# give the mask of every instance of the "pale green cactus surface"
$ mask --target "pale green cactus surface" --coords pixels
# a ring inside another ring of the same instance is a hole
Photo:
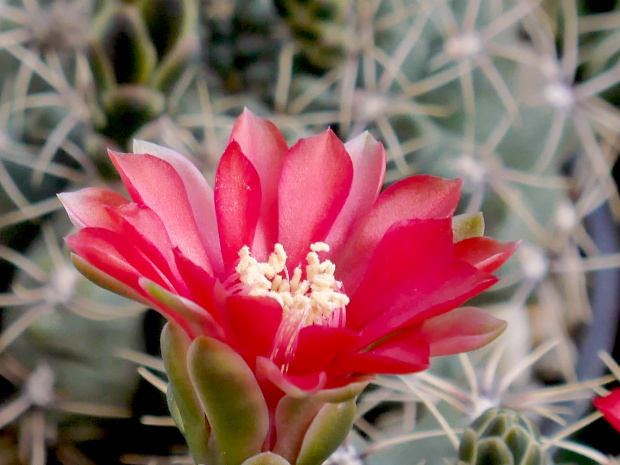
[[[599,416],[589,413],[589,399],[620,375],[611,356],[618,322],[619,276],[617,158],[620,135],[620,7],[613,1],[559,0],[0,0],[0,355],[0,464],[147,464],[200,463],[215,465],[413,464],[546,465],[552,462],[611,465],[620,449],[584,429]],[[170,325],[163,332],[160,352],[161,320],[147,309],[92,285],[74,270],[62,238],[71,230],[56,194],[92,185],[122,191],[105,149],[129,151],[134,137],[169,147],[189,158],[211,183],[234,121],[244,106],[274,122],[291,142],[331,127],[345,141],[367,130],[385,145],[388,158],[386,186],[416,172],[464,179],[463,196],[454,225],[455,237],[487,236],[524,243],[500,273],[502,281],[472,303],[509,322],[508,330],[490,346],[470,354],[435,359],[427,372],[399,377],[378,377],[356,400],[316,407],[287,400],[283,419],[311,411],[318,422],[284,440],[274,452],[261,452],[265,411],[246,372],[236,369],[235,354],[209,340],[188,341]],[[235,396],[224,397],[205,380],[217,379]],[[352,431],[341,448],[339,432],[353,423]],[[224,415],[232,408],[241,413],[232,419]]]

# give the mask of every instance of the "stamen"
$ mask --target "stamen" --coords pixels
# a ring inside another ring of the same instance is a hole
[[[285,373],[294,357],[299,332],[306,326],[321,325],[336,327],[344,326],[346,319],[346,306],[349,302],[348,296],[343,292],[342,283],[335,279],[335,264],[328,260],[321,261],[318,254],[330,250],[329,245],[321,242],[312,243],[306,257],[305,276],[300,265],[294,269],[292,278],[290,280],[286,266],[287,256],[282,245],[277,243],[274,247],[274,252],[269,255],[267,262],[260,263],[250,255],[250,249],[245,245],[239,252],[240,259],[235,269],[238,274],[238,279],[249,295],[270,297],[279,302],[283,309],[283,318],[272,348],[272,360],[282,354],[284,361],[280,369]]]

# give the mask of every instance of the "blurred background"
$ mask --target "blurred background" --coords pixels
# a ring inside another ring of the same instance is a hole
[[[617,338],[620,278],[618,167],[620,124],[620,4],[607,0],[0,0],[0,464],[145,464],[190,463],[184,443],[168,415],[165,399],[166,382],[158,347],[162,322],[157,314],[87,282],[71,265],[63,238],[72,228],[55,194],[92,185],[122,190],[105,148],[130,152],[133,137],[170,147],[191,159],[211,182],[234,121],[244,107],[272,120],[292,143],[330,127],[345,141],[367,129],[385,145],[389,158],[386,185],[417,172],[464,179],[464,193],[459,212],[484,212],[487,234],[505,240],[524,240],[517,254],[502,270],[502,281],[474,302],[510,322],[509,330],[491,346],[472,354],[436,359],[430,371],[414,376],[378,379],[362,397],[351,444],[367,464],[454,463],[460,435],[464,427],[491,406],[512,407],[536,423],[545,452],[556,462],[609,463],[608,455],[620,455],[620,438],[602,419],[595,422],[589,398],[606,392],[619,375]]]

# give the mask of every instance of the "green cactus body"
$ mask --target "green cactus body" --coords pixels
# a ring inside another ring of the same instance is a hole
[[[275,0],[275,5],[278,12],[288,26],[302,53],[306,57],[310,64],[320,69],[329,69],[342,62],[352,44],[353,23],[351,23],[353,3],[347,0]]]
[[[94,35],[89,44],[89,58],[97,86],[98,104],[104,117],[96,125],[102,134],[114,140],[121,148],[138,129],[162,115],[166,110],[166,95],[182,73],[198,56],[198,43],[195,27],[196,7],[193,0],[173,2],[151,0],[138,2],[118,2],[107,4],[93,22]]]
[[[458,453],[457,465],[550,465],[552,462],[541,446],[537,429],[526,417],[512,410],[495,408],[488,410],[475,420],[465,431],[462,437]]]

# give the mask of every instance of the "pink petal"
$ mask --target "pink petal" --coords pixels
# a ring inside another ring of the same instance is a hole
[[[369,350],[336,360],[332,366],[328,367],[328,374],[335,375],[359,373],[378,374],[400,374],[418,372],[429,367],[429,346],[424,340],[413,340],[409,337],[396,336],[381,344]]]
[[[188,193],[183,180],[173,166],[168,162],[154,156],[146,155],[123,154],[110,152],[110,156],[121,176],[125,185],[135,202],[144,204],[154,211],[160,218],[165,226],[173,246],[178,247],[185,256],[209,272],[222,261],[219,249],[219,241],[217,233],[213,236],[217,242],[217,253],[214,253],[214,244],[203,244],[194,212],[188,198]],[[206,198],[204,204],[205,211],[200,212],[199,216],[208,215],[209,202]],[[195,188],[191,193],[196,194]]]
[[[364,132],[344,145],[350,156],[353,164],[353,179],[350,193],[326,240],[333,250],[337,250],[345,240],[350,229],[357,220],[362,217],[361,213],[368,211],[375,201],[381,190],[385,176],[386,164],[385,150],[382,144],[374,139],[368,132]]]
[[[401,289],[399,299],[395,301],[391,307],[386,309],[373,320],[361,331],[359,339],[355,347],[362,348],[374,343],[409,326],[420,323],[449,311],[460,306],[466,301],[497,282],[497,277],[479,271],[466,263],[453,261],[442,265],[433,273],[416,289]],[[371,301],[366,305],[374,305]]]
[[[76,268],[81,273],[88,279],[105,289],[141,303],[145,305],[156,309],[169,320],[177,322],[188,334],[192,334],[193,330],[191,324],[180,315],[165,306],[154,300],[141,289],[135,289],[128,285],[128,281],[123,282],[118,279],[113,277],[95,266],[76,254],[71,254],[72,261]],[[139,282],[145,278],[138,278]]]
[[[110,229],[110,218],[106,207],[116,207],[131,203],[121,195],[115,192],[106,189],[98,188],[86,188],[75,192],[58,194],[58,197],[66,210],[72,223],[78,228],[95,227]]]
[[[218,283],[217,280],[204,270],[192,262],[187,257],[183,256],[179,249],[175,248],[173,252],[175,256],[175,262],[181,278],[186,285],[189,291],[193,301],[210,313],[213,316],[218,320],[218,313],[216,310],[217,293],[215,289]]]
[[[411,337],[423,339],[430,343],[430,356],[439,356],[450,355],[475,350],[487,344],[496,338],[505,330],[507,323],[494,317],[489,313],[481,309],[473,307],[462,307],[425,321],[418,330],[411,334]]]
[[[279,183],[279,242],[283,245],[288,257],[287,265],[291,273],[296,266],[303,264],[311,244],[325,239],[348,196],[353,176],[352,162],[342,143],[330,129],[319,135],[301,140],[288,151],[285,158]]]
[[[344,286],[351,299],[347,309],[347,327],[357,329],[388,309],[405,296],[424,286],[430,275],[434,273],[440,265],[450,259],[453,247],[451,223],[451,219],[435,219],[419,220],[415,219],[402,221],[393,225],[381,240],[369,262],[368,270],[360,283],[353,283],[348,280],[344,280]],[[353,294],[349,293],[351,288],[358,290]]]
[[[502,242],[486,237],[475,237],[455,243],[453,258],[455,260],[462,260],[483,271],[491,273],[504,264],[512,255],[518,247],[521,242]]]
[[[598,397],[593,399],[593,404],[603,415],[606,420],[620,433],[620,388],[615,388],[611,393],[604,397]]]
[[[300,331],[295,352],[294,358],[289,368],[288,373],[292,375],[301,375],[323,371],[326,365],[334,359],[339,353],[353,344],[357,338],[357,334],[347,329],[316,325],[312,325],[304,328]]]
[[[75,253],[71,253],[71,261],[80,273],[89,280],[97,285],[114,293],[143,304],[148,307],[152,306],[151,300],[145,296],[140,294],[139,292],[125,283],[109,275],[97,268]]]
[[[233,141],[228,146],[221,159],[217,170],[215,182],[215,205],[218,224],[221,249],[226,271],[230,272],[234,264],[239,258],[238,253],[243,246],[251,246],[253,242],[261,206],[261,187],[258,174],[250,162],[241,151],[239,145]]]
[[[273,123],[257,116],[246,108],[235,123],[229,141],[236,141],[240,146],[242,151],[248,158],[258,173],[262,192],[261,213],[254,243],[252,247],[252,255],[260,261],[266,261],[277,239],[278,229],[278,182],[283,161],[288,148],[285,139]]]
[[[175,259],[170,240],[163,224],[157,215],[146,206],[130,203],[113,209],[107,208],[109,216],[115,224],[109,229],[118,233],[143,253],[166,277],[180,295],[189,296],[188,290],[176,267]]]
[[[226,302],[226,312],[222,317],[226,333],[231,345],[238,348],[238,352],[248,361],[249,366],[253,367],[257,356],[269,357],[273,342],[282,318],[282,307],[276,300],[269,297],[260,297],[235,295],[229,297]]]
[[[121,235],[115,232],[99,228],[88,227],[66,237],[65,241],[75,253],[105,273],[137,290],[142,294],[138,281],[142,277],[146,277],[164,288],[170,288],[169,284],[157,269],[135,246],[130,243]]]
[[[176,151],[147,142],[134,139],[134,153],[144,153],[152,155],[170,164],[181,180],[189,202],[201,241],[206,251],[213,270],[218,274],[223,272],[223,264],[219,247],[218,229],[216,220],[213,190],[199,170],[188,160]],[[156,177],[151,179],[151,184],[154,180],[158,184],[161,178]],[[159,190],[159,185],[153,190]],[[199,261],[194,262],[202,266]]]
[[[449,180],[428,176],[413,176],[395,184],[382,193],[365,218],[352,232],[341,252],[337,253],[333,260],[336,264],[338,270],[344,271],[346,275],[340,274],[340,279],[352,283],[359,283],[366,271],[368,259],[389,228],[396,222],[406,219],[429,219],[434,218],[441,219],[451,217],[455,210],[459,200],[462,181],[458,180]],[[355,290],[348,288],[349,293]]]

